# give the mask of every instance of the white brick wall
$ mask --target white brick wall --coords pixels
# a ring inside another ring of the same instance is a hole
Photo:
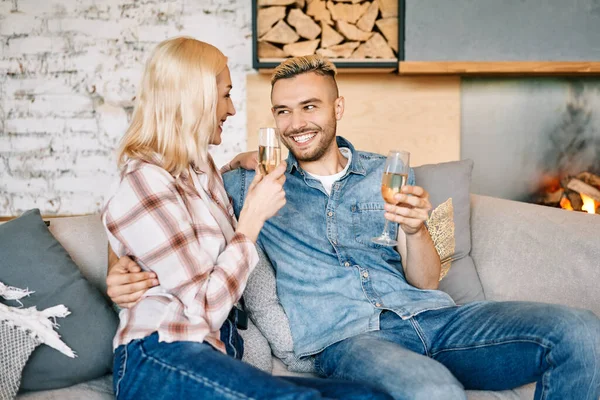
[[[251,70],[251,2],[244,0],[0,0],[0,215],[17,215],[30,208],[39,207],[42,213],[66,215],[96,212],[100,209],[107,189],[116,176],[114,150],[127,125],[132,103],[146,58],[157,43],[172,36],[189,35],[216,45],[228,56],[234,88],[232,93],[238,114],[226,123],[223,145],[211,151],[218,165],[222,165],[239,152],[245,150],[245,74]]]

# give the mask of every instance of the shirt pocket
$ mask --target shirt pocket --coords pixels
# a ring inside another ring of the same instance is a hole
[[[359,203],[351,206],[352,216],[352,228],[355,239],[359,244],[373,248],[385,248],[388,246],[383,246],[372,242],[372,238],[380,236],[383,231],[385,222],[384,213],[384,202],[369,202]],[[397,239],[397,224],[389,221],[388,226],[388,230],[391,238]]]

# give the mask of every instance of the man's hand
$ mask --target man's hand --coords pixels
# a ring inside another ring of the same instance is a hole
[[[111,266],[106,280],[108,288],[107,293],[113,302],[122,308],[129,308],[133,306],[149,288],[159,285],[155,272],[142,272],[141,268],[133,261],[128,257],[120,257],[116,263]]]
[[[415,234],[424,228],[424,222],[428,219],[429,213],[432,207],[429,198],[429,194],[422,187],[416,186],[407,186],[401,187],[401,192],[395,195],[396,205],[386,203],[384,206],[385,212],[385,218],[392,222],[396,222],[407,235],[411,235]]]

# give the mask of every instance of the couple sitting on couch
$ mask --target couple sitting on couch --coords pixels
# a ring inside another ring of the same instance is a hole
[[[115,341],[114,388],[118,399],[153,397],[157,399],[196,397],[215,399],[325,398],[466,399],[465,389],[502,390],[537,381],[536,399],[597,399],[600,395],[600,320],[591,312],[553,305],[521,302],[476,302],[458,307],[438,286],[441,262],[424,223],[431,207],[426,190],[416,185],[413,171],[393,204],[382,204],[380,189],[385,157],[355,150],[349,141],[336,136],[336,125],[344,113],[344,98],[339,96],[333,64],[315,55],[288,59],[275,70],[272,80],[272,109],[282,140],[290,152],[288,160],[266,176],[251,170],[256,163],[251,154],[239,155],[225,169],[237,168],[221,176],[207,152],[208,144],[220,144],[223,121],[236,113],[229,97],[231,82],[225,58],[216,48],[190,38],[176,38],[161,43],[148,61],[133,118],[120,150],[121,181],[102,214],[112,248],[120,260],[111,264],[108,280],[110,297],[124,308]],[[258,257],[255,242],[264,250],[276,270],[278,295],[289,319],[297,356],[314,357],[317,373],[328,379],[274,377],[239,361],[244,348],[236,329],[236,313],[230,312],[240,298]],[[370,238],[382,232],[383,217],[398,224],[398,248],[372,244]]]

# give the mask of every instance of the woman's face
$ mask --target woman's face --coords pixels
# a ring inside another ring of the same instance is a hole
[[[219,145],[221,142],[221,136],[223,124],[229,116],[233,116],[236,112],[230,97],[230,92],[232,88],[232,83],[229,68],[225,66],[225,69],[218,75],[216,80],[217,84],[218,97],[217,108],[217,118],[218,126],[213,136],[210,141],[210,144],[215,145]]]

